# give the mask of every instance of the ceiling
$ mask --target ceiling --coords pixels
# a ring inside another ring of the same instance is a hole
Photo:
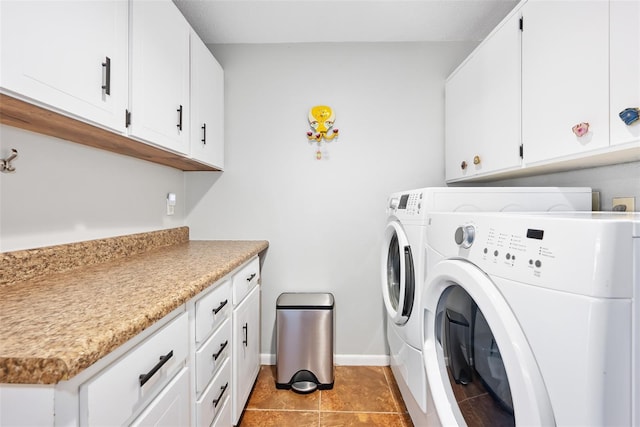
[[[264,0],[173,0],[203,41],[209,44],[258,43],[366,42],[456,41],[481,41],[515,6],[518,0]]]

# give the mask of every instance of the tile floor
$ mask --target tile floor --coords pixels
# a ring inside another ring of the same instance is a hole
[[[334,388],[330,390],[318,390],[309,394],[299,394],[289,390],[278,390],[275,386],[275,366],[262,366],[240,422],[240,427],[276,427],[323,427],[327,426],[338,427],[356,426],[413,427],[406,408],[389,367],[371,366],[335,366]]]

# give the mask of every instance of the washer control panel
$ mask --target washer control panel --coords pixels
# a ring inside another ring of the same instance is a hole
[[[445,258],[467,260],[489,275],[530,285],[590,296],[610,298],[626,298],[633,295],[633,223],[629,221],[600,221],[589,216],[529,214],[451,212],[447,213],[431,213],[427,214],[426,243],[429,248]]]

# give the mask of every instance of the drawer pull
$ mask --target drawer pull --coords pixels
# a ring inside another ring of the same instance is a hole
[[[147,374],[143,374],[139,375],[139,380],[141,388],[167,361],[173,357],[173,350],[168,353],[168,354],[164,356],[160,356],[160,360]]]
[[[109,57],[105,57],[105,62],[102,63],[102,67],[104,68],[104,83],[101,87],[104,91],[106,95],[110,95],[111,79],[111,61]]]
[[[213,403],[214,407],[217,407],[218,403],[221,401],[224,394],[227,389],[229,384],[228,385],[228,381],[224,386],[221,387],[222,392],[221,390],[220,394],[217,399],[214,399],[212,403]]]
[[[227,305],[228,301],[228,299],[223,301],[222,301],[218,307],[212,310],[214,315],[218,315],[217,314],[223,307]]]
[[[227,340],[222,344],[220,345],[221,347],[219,351],[215,354],[213,356],[214,360],[217,360],[220,355],[222,354],[223,350],[227,347],[228,343],[228,340]]]
[[[179,118],[178,122],[177,127],[179,131],[182,131],[183,115],[183,107],[181,104],[177,110],[176,110],[179,114]]]
[[[256,275],[256,273],[253,273],[246,279],[249,283]]]
[[[243,343],[245,346],[246,348],[248,345],[248,323],[245,323],[245,324],[242,328],[244,332],[244,336]]]

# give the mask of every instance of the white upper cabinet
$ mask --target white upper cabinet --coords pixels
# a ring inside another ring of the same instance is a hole
[[[520,141],[520,80],[521,72],[519,14],[513,14],[496,29],[447,80],[445,110],[446,123],[445,132],[446,179],[449,181],[496,171],[519,167],[522,161],[519,153]]]
[[[128,4],[127,0],[93,1],[23,1],[1,0],[0,5],[1,52],[0,85],[2,92],[93,123],[121,133],[125,132],[125,112],[128,95]]]
[[[191,157],[197,160],[220,169],[224,168],[224,76],[223,69],[206,46],[196,34],[191,32],[191,128],[190,137]]]
[[[611,146],[640,140],[640,121],[630,125],[626,125],[619,116],[620,112],[628,108],[640,108],[640,1],[612,0],[610,4],[611,23],[610,28],[610,51],[611,59],[610,72],[611,108],[610,106]]]
[[[576,155],[609,146],[609,2],[605,0],[583,1],[563,1],[529,0],[522,8],[524,23],[522,39],[522,137],[524,148],[524,162],[528,164]],[[582,123],[589,123],[588,132],[581,136],[575,135],[571,128]]]
[[[189,154],[189,40],[191,28],[172,1],[168,0],[155,1],[133,0],[131,4],[131,71],[129,135],[136,138],[182,154]]]

